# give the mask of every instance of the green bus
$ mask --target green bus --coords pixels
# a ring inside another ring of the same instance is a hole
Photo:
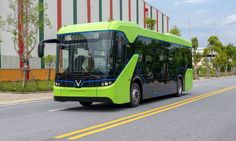
[[[193,72],[192,69],[192,52],[191,43],[177,36],[167,33],[164,34],[145,29],[135,23],[120,21],[113,21],[109,22],[102,22],[63,26],[57,33],[57,39],[51,39],[40,42],[38,46],[38,53],[39,57],[44,57],[44,48],[46,43],[54,43],[57,45],[56,52],[56,70],[55,81],[53,89],[54,97],[54,101],[77,101],[84,106],[89,106],[94,102],[111,102],[115,104],[123,104],[127,103],[132,107],[138,106],[142,100],[170,94],[174,94],[180,97],[184,91],[189,91],[192,87]]]

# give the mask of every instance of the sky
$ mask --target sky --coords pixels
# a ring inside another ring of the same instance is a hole
[[[236,0],[145,0],[150,4],[157,8],[161,11],[170,16],[170,28],[176,26],[180,29],[182,33],[182,37],[187,38],[185,39],[190,39],[190,37],[198,37],[199,41],[199,46],[203,48],[207,46],[207,40],[210,36],[215,35],[219,37],[222,42],[226,45],[230,43],[236,44]]]

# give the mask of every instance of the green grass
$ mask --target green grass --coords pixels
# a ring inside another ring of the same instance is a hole
[[[52,91],[52,89],[54,81],[32,81],[28,81],[25,87],[23,89],[22,86],[22,81],[17,81],[15,82],[0,82],[0,91],[5,92],[14,92],[25,93],[30,92],[47,91]],[[37,82],[37,84],[35,83]]]

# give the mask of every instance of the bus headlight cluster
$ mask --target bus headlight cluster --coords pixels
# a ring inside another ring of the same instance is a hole
[[[102,81],[101,86],[108,86],[112,84],[114,82],[110,81],[105,81],[107,82],[103,82]]]
[[[60,83],[58,82],[54,82],[55,87],[56,86],[60,86]]]

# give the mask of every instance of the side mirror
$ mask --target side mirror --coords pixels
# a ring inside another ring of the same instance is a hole
[[[38,44],[38,57],[42,58],[43,56],[44,58],[44,51],[45,43],[59,43],[61,42],[57,39],[50,39],[42,41]]]
[[[44,58],[44,51],[45,43],[42,43],[42,42],[38,44],[38,57],[42,58],[43,56]]]

